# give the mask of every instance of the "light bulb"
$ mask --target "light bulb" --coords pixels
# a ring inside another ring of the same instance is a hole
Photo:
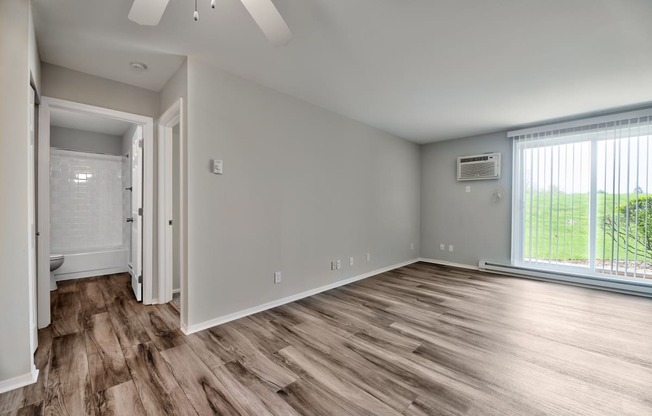
[[[193,16],[194,21],[198,21],[199,17],[198,11],[194,11]]]
[[[211,0],[211,8],[215,9],[216,7],[216,0]]]

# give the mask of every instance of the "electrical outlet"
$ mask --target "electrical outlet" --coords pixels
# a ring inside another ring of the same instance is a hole
[[[372,254],[368,253],[367,252],[366,257],[367,262],[370,262],[371,260],[371,255]]]
[[[336,269],[339,269],[337,270],[341,269],[342,265],[341,264],[341,260],[337,259],[339,260],[336,260]]]
[[[445,244],[440,244],[440,251],[445,251]]]
[[[414,243],[411,243],[410,248],[412,250],[414,250]]]
[[[274,283],[276,284],[281,283],[282,279],[282,273],[279,271],[278,271],[274,273]]]
[[[454,250],[454,246],[453,245],[449,245],[448,247],[448,251],[451,252],[455,251]]]
[[[336,268],[336,263],[335,261],[331,261],[331,270],[335,270]]]
[[[349,261],[349,265],[352,266],[354,265],[354,257],[350,257]]]
[[[470,193],[471,192],[471,188],[470,186],[466,186],[466,193]]]

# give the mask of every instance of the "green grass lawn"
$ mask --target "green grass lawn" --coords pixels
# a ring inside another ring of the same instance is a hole
[[[557,261],[587,260],[589,256],[589,207],[590,199],[589,194],[568,194],[561,192],[528,192],[526,194],[525,213],[525,241],[524,254],[525,258],[537,258],[543,260],[551,259]],[[633,254],[627,254],[626,246],[614,244],[612,249],[612,238],[605,234],[602,226],[605,214],[612,217],[614,210],[618,216],[618,209],[628,201],[628,194],[613,194],[599,193],[597,199],[598,217],[598,225],[596,258],[608,260],[615,259],[624,260],[627,255],[629,261],[635,260]],[[638,246],[639,254],[639,260],[643,260],[643,246]],[[629,199],[633,199],[637,195],[629,193]],[[643,193],[638,196],[643,197]]]

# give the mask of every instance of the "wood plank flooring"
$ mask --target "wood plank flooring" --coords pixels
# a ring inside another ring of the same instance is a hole
[[[134,301],[127,275],[114,275],[62,283],[52,297],[53,325],[40,331],[36,362],[40,372],[38,383],[0,395],[0,415],[402,415],[411,416],[424,415],[652,415],[652,299],[493,275],[420,263],[415,264],[188,336],[180,333],[177,313],[170,305],[145,306]]]

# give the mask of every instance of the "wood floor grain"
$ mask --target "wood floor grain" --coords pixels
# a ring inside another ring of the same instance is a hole
[[[479,272],[418,263],[187,336],[180,332],[177,311],[168,305],[143,306],[132,297],[128,275],[114,275],[62,283],[52,295],[53,324],[39,332],[39,347],[34,361],[40,370],[38,383],[0,395],[0,415],[343,415],[469,416],[542,415],[652,415],[652,299],[486,274]]]

